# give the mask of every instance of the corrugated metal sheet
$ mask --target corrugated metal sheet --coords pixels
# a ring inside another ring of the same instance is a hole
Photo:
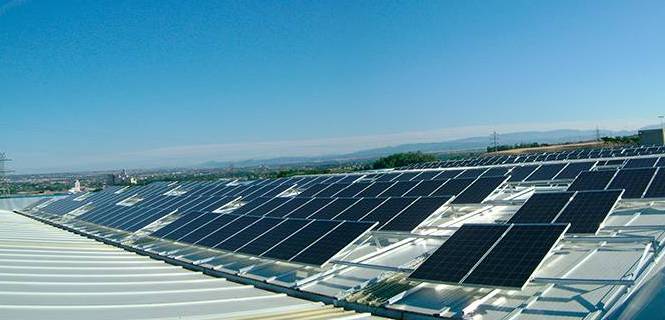
[[[360,314],[263,290],[190,271],[94,241],[7,211],[0,210],[0,319],[118,319],[185,318],[208,319],[358,319],[371,318],[366,314]]]

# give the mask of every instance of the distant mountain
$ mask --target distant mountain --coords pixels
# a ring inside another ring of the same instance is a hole
[[[440,153],[460,151],[470,151],[485,150],[492,142],[489,136],[481,136],[438,142],[405,144],[358,151],[346,154],[309,157],[286,157],[267,159],[252,159],[241,161],[208,161],[196,167],[209,168],[219,168],[232,166],[237,167],[276,166],[299,164],[323,164],[357,160],[359,161],[372,159],[396,153],[419,151],[429,153]],[[595,130],[583,130],[561,129],[560,130],[516,132],[498,135],[498,145],[509,145],[523,143],[543,143],[552,144],[570,142],[586,141],[595,139],[597,134]],[[635,134],[635,131],[612,131],[602,130],[600,136],[622,136]]]

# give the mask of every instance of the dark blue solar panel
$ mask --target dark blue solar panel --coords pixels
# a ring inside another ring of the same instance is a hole
[[[237,216],[233,215],[236,219],[224,226],[210,233],[210,234],[196,242],[195,244],[210,247],[214,247],[218,244],[231,237],[242,230],[248,227],[260,219],[260,217],[256,216]]]
[[[471,270],[474,266],[488,251],[496,242],[508,229],[509,225],[486,225],[466,224],[461,227],[448,239],[411,274],[409,278],[420,280],[447,283],[459,283]]]
[[[509,223],[552,223],[557,216],[573,196],[574,192],[550,192],[546,193],[536,193],[532,195],[512,217],[509,221]]]
[[[336,220],[342,220],[357,221],[364,217],[370,212],[375,209],[381,204],[388,199],[382,198],[363,198],[334,218]]]
[[[331,186],[331,184],[330,184],[318,183],[320,184],[315,184],[309,187],[298,195],[301,197],[313,197],[317,195],[320,192]]]
[[[584,162],[570,163],[558,174],[554,178],[554,180],[571,179],[575,178],[582,172],[590,170],[594,165],[596,161],[590,162]]]
[[[390,198],[384,202],[380,205],[377,208],[361,219],[361,221],[372,221],[379,222],[379,228],[385,223],[394,217],[416,200],[415,198]]]
[[[593,233],[595,234],[618,200],[621,195],[622,191],[616,190],[610,190],[606,191],[590,191],[578,192],[571,201],[555,220],[556,223],[570,223],[571,225],[569,232],[574,233]]]
[[[432,196],[444,196],[457,195],[461,193],[465,189],[476,180],[473,178],[458,178],[449,180],[441,187],[432,194]]]
[[[372,184],[370,183],[362,182],[358,182],[350,185],[345,189],[339,192],[334,196],[338,197],[353,197],[355,196]]]
[[[332,220],[342,212],[360,200],[356,198],[337,198],[331,203],[315,213],[308,218],[313,219],[319,219]]]
[[[566,230],[567,225],[513,225],[505,236],[499,240],[489,253],[461,283],[475,285],[495,287],[522,288],[527,282],[543,260],[556,244]]]
[[[367,188],[358,194],[357,197],[376,197],[394,184],[394,182],[376,182],[371,185]]]
[[[327,188],[318,193],[316,196],[321,198],[326,197],[331,197],[333,196],[347,187],[351,185],[349,184],[335,183],[336,184],[332,184]]]
[[[260,216],[265,215],[270,212],[290,201],[293,198],[273,198],[262,205],[247,213],[247,214],[254,215],[258,215]]]
[[[641,168],[637,169],[621,169],[612,180],[607,189],[626,189],[622,197],[625,198],[641,198],[649,183],[656,172],[656,168]]]
[[[507,177],[499,176],[501,177],[492,177],[480,178],[475,181],[452,201],[456,204],[461,204],[480,203],[483,201],[493,192],[507,180]]]
[[[314,198],[307,203],[296,209],[286,216],[289,218],[307,218],[326,206],[331,203],[335,199],[327,198]]]
[[[624,168],[647,168],[654,167],[654,166],[658,160],[657,156],[651,158],[641,158],[629,159],[623,167]]]
[[[409,191],[417,185],[418,185],[420,181],[401,181],[396,183],[384,191],[380,196],[383,197],[398,197],[403,196]]]
[[[217,248],[229,251],[234,251],[243,246],[249,243],[253,240],[259,237],[283,221],[285,219],[265,217],[259,220],[255,223],[231,237],[216,245],[215,248]]]
[[[520,166],[516,167],[511,171],[510,176],[509,182],[519,182],[524,180],[538,168],[538,165],[528,165],[524,166]]]
[[[300,230],[296,232],[273,248],[265,252],[262,256],[276,259],[287,260],[292,258],[339,225],[341,222],[326,220],[316,220]]]
[[[463,172],[458,176],[455,178],[476,178],[480,176],[486,171],[489,170],[486,168],[476,168],[472,169],[468,169]]]
[[[529,176],[525,181],[544,181],[551,180],[567,165],[560,163],[558,164],[546,164],[542,165]]]
[[[444,185],[447,180],[424,180],[426,181],[421,181],[418,185],[405,194],[405,196],[410,197],[428,196],[435,192],[439,188]]]
[[[319,239],[309,247],[292,258],[291,261],[318,266],[322,266],[346,247],[357,239],[371,228],[373,224],[364,222],[344,222],[329,233]]]
[[[188,234],[176,240],[182,242],[191,243],[195,243],[211,234],[213,232],[221,228],[236,219],[239,216],[233,215],[219,215],[202,226]],[[168,236],[170,239],[171,235]]]
[[[665,197],[665,170],[659,168],[658,171],[654,177],[644,197],[647,198],[658,198]]]
[[[271,248],[309,223],[311,220],[293,219],[287,219],[272,229],[237,250],[237,252],[253,255],[260,255]]]
[[[435,212],[443,206],[446,202],[450,200],[450,197],[422,197],[424,198],[419,198],[408,207],[382,227],[381,230],[410,232],[421,224]]]
[[[266,214],[266,216],[275,217],[285,217],[293,211],[304,205],[308,202],[312,200],[311,198],[293,198]]]
[[[612,179],[616,172],[615,170],[605,170],[603,171],[597,171],[581,172],[578,176],[568,188],[568,191],[598,190],[604,189]]]

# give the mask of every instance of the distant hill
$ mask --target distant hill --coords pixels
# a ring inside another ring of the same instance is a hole
[[[280,166],[298,164],[315,164],[320,165],[351,161],[360,161],[372,159],[396,153],[419,151],[429,153],[441,153],[461,151],[484,151],[491,143],[490,136],[478,136],[439,142],[404,144],[364,150],[346,154],[309,157],[286,157],[266,159],[251,159],[240,161],[209,161],[196,166],[203,168],[220,168],[232,166],[237,167],[274,166]],[[500,134],[497,142],[502,145],[534,142],[552,144],[569,142],[588,141],[596,138],[596,130],[583,130],[562,129],[547,131],[531,131]],[[601,136],[620,136],[636,134],[634,131],[608,131],[604,130],[600,132]]]

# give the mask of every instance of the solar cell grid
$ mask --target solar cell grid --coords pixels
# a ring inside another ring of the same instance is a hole
[[[665,197],[665,170],[659,168],[645,194],[644,198],[658,198]]]
[[[525,181],[543,181],[550,180],[556,176],[567,164],[546,164],[542,165],[530,175],[526,179]]]
[[[283,221],[283,219],[277,218],[263,217],[255,223],[231,237],[228,238],[222,242],[215,245],[215,248],[217,248],[229,251],[234,251],[265,233]]]
[[[455,178],[476,178],[480,176],[486,171],[489,170],[486,168],[476,168],[472,169],[468,169],[463,172]]]
[[[481,203],[501,185],[509,178],[501,176],[502,177],[492,177],[480,178],[475,181],[467,188],[454,199],[452,203],[459,204]]]
[[[380,205],[388,199],[384,198],[363,198],[334,218],[337,220],[342,220],[357,221],[359,220],[375,209]]]
[[[290,212],[287,216],[289,218],[307,218],[323,208],[329,204],[335,199],[329,198],[314,198],[305,204],[294,210]]]
[[[397,197],[402,196],[419,184],[420,181],[399,181],[390,187],[380,194],[381,197]]]
[[[234,215],[216,215],[216,216],[197,228],[193,230],[189,230],[190,232],[179,238],[173,239],[171,234],[168,235],[169,238],[180,242],[195,243],[203,238],[208,236],[209,234],[231,222],[238,217]],[[188,229],[191,226],[187,225]]]
[[[269,231],[263,234],[257,238],[236,250],[238,252],[253,255],[259,255],[276,245],[284,239],[293,234],[311,222],[311,220],[295,219],[287,219]]]
[[[410,197],[429,196],[430,195],[444,184],[448,180],[423,180],[415,187],[404,195]]]
[[[500,176],[504,176],[510,171],[511,167],[490,167],[486,172],[481,175],[481,177],[489,177]]]
[[[277,208],[278,208],[291,200],[293,198],[284,198],[278,197],[280,198],[273,198],[251,211],[245,214],[247,214],[263,216]]]
[[[482,260],[462,282],[464,284],[471,284],[483,286],[517,288],[522,288],[550,251],[556,244],[566,230],[567,225],[513,225],[508,232]]]
[[[435,191],[431,196],[444,196],[457,195],[461,193],[465,189],[476,180],[473,178],[456,178],[447,181],[444,185]]]
[[[550,223],[554,220],[564,207],[570,200],[574,194],[574,192],[550,192],[546,193],[534,193],[519,209],[511,218],[507,223]]]
[[[375,182],[358,194],[357,193],[356,197],[376,197],[379,195],[395,183],[396,182]]]
[[[313,197],[315,196],[322,191],[331,186],[331,184],[317,183],[319,184],[316,184],[312,185],[298,195],[301,197]]]
[[[592,171],[584,172],[580,173],[570,186],[568,187],[568,191],[596,190],[603,190],[609,183],[612,179],[616,172],[615,170],[604,170],[602,171]]]
[[[439,180],[443,180],[456,178],[459,174],[463,172],[465,170],[445,170],[435,177],[435,179]]]
[[[265,214],[265,216],[276,217],[285,217],[293,211],[304,205],[313,199],[310,198],[292,198],[280,206],[276,208]]]
[[[326,220],[316,220],[303,228],[303,229],[296,232],[260,256],[284,260],[289,260],[329,232],[338,226],[342,222]]]
[[[652,157],[650,158],[640,158],[628,159],[628,161],[624,164],[623,168],[649,168],[654,166],[658,160],[658,158],[656,157]]]
[[[374,223],[356,222],[344,222],[327,234],[316,241],[309,247],[292,258],[291,261],[319,266],[323,265],[359,237],[371,229]]]
[[[342,190],[335,195],[337,197],[354,197],[365,189],[370,186],[371,183],[363,182],[357,182],[350,185],[346,188]]]
[[[350,186],[350,184],[336,183],[334,184],[329,185],[329,187],[323,190],[316,195],[316,197],[331,197],[333,196],[342,190]]]
[[[324,219],[328,220],[335,219],[338,215],[351,206],[360,200],[356,198],[338,198],[333,200],[330,204],[324,207],[308,218],[313,219]]]
[[[250,216],[246,215],[242,216],[230,215],[235,219],[226,225],[212,232],[206,236],[197,241],[195,244],[210,247],[212,247],[234,235],[240,231],[248,227],[260,219],[260,217],[256,216]]]
[[[426,180],[432,180],[438,175],[442,172],[440,171],[422,171],[421,173],[412,179],[413,180],[417,180],[421,181]]]
[[[529,175],[535,171],[539,167],[536,165],[530,165],[526,166],[516,167],[510,172],[510,179],[507,180],[510,182],[515,182],[524,181]]]
[[[640,168],[638,169],[623,169],[618,172],[612,180],[610,184],[607,188],[610,189],[626,189],[622,196],[624,198],[641,198],[649,183],[656,172],[656,168]]]
[[[466,224],[461,227],[448,239],[411,274],[409,278],[420,280],[455,284],[460,282],[503,234],[508,230],[509,225],[486,225]]]
[[[435,212],[440,209],[443,205],[451,199],[451,197],[424,197],[418,199],[382,227],[381,230],[399,231],[406,232],[410,232],[421,224]]]
[[[594,166],[596,162],[592,161],[593,162],[582,162],[570,163],[560,172],[554,177],[554,180],[570,179],[574,179],[576,177],[582,172],[590,170]]]
[[[623,192],[623,190],[607,190],[605,191],[591,191],[577,192],[571,201],[555,220],[556,223],[570,223],[571,225],[568,231],[572,233],[591,233],[595,234],[609,214]]]
[[[255,209],[263,205],[267,202],[271,200],[271,198],[265,197],[261,197],[253,199],[250,201],[246,202],[241,206],[233,210],[233,214],[237,214],[241,215],[243,214],[247,214],[251,212]]]
[[[370,221],[379,222],[379,228],[388,221],[394,217],[416,200],[415,198],[390,198],[384,202],[360,220],[361,221]]]

